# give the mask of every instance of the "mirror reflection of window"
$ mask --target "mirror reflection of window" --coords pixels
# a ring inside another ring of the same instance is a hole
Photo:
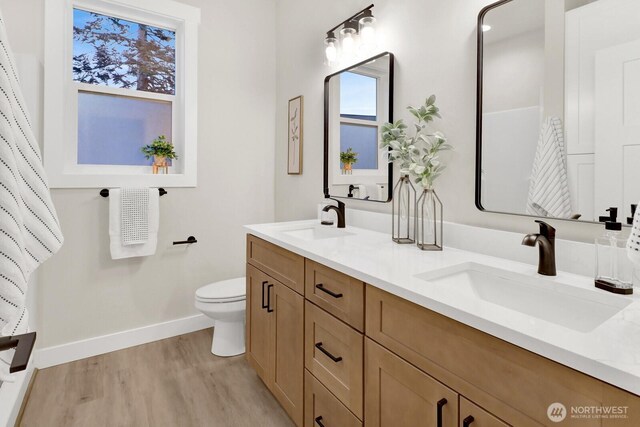
[[[378,85],[378,78],[354,72],[345,72],[340,75],[340,151],[345,152],[350,148],[358,154],[356,163],[352,165],[352,169],[378,169],[378,144],[379,126],[377,119],[379,115],[377,109]]]
[[[387,158],[387,150],[379,147],[382,124],[392,120],[391,96],[393,92],[393,56],[387,52],[362,63],[328,76],[325,80],[325,123],[326,127],[325,140],[325,195],[333,197],[385,202],[389,201],[392,175],[392,171]],[[350,160],[355,157],[355,163],[344,164]]]

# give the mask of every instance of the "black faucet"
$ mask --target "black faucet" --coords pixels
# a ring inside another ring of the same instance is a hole
[[[335,199],[329,198],[335,201],[339,204],[337,206],[331,205],[326,205],[323,209],[324,212],[328,212],[333,209],[337,215],[337,219],[338,223],[337,228],[345,228],[345,203]]]
[[[533,247],[537,243],[539,247],[539,258],[538,273],[542,275],[551,276],[556,276],[555,247],[555,237],[556,231],[554,227],[540,220],[536,220],[540,227],[540,234],[527,234],[521,243],[524,245]]]
[[[13,373],[25,370],[32,352],[36,338],[36,333],[34,332],[21,335],[0,337],[0,351],[8,350],[14,348],[16,349],[9,369],[9,373]]]

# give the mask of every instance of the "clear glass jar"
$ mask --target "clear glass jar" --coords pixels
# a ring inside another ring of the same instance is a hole
[[[624,289],[630,289],[633,285],[633,266],[626,254],[626,243],[627,239],[623,238],[621,230],[617,225],[611,225],[616,223],[607,223],[605,233],[600,237],[596,239],[596,280],[612,285],[617,288]]]

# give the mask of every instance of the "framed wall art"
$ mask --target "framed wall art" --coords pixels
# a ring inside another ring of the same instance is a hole
[[[288,106],[288,174],[293,175],[302,175],[302,160],[303,138],[303,96],[301,95],[290,100]]]

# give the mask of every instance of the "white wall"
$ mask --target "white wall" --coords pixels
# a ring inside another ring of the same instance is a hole
[[[485,45],[483,65],[484,69],[483,77],[485,92],[483,103],[483,112],[490,113],[536,106],[541,105],[542,92],[545,85],[544,77],[545,65],[545,40],[543,28],[499,40]]]
[[[112,261],[109,255],[107,225],[108,200],[98,196],[98,189],[52,191],[65,236],[65,243],[60,252],[42,266],[39,272],[37,327],[40,347],[57,345],[197,314],[193,304],[194,290],[208,282],[244,275],[245,247],[243,224],[272,221],[274,217],[275,51],[275,0],[247,0],[240,2],[217,0],[181,0],[202,9],[200,36],[199,67],[198,187],[191,189],[168,189],[169,194],[160,199],[161,219],[158,249],[155,256],[141,259]],[[14,51],[43,58],[43,0],[0,0],[0,6],[7,24]],[[200,241],[191,247],[171,247],[172,240],[182,240],[191,234]]]
[[[521,232],[535,231],[537,227],[530,218],[480,212],[474,207],[476,68],[476,32],[477,14],[492,0],[378,0],[374,9],[384,41],[383,48],[396,54],[396,86],[395,104],[396,118],[409,118],[404,109],[408,104],[418,105],[431,93],[437,94],[444,120],[436,123],[448,136],[455,148],[447,170],[437,183],[437,189],[444,204],[445,220]],[[277,64],[276,219],[281,220],[315,217],[315,204],[322,200],[322,157],[323,77],[336,70],[323,65],[323,37],[328,29],[370,3],[363,0],[329,0],[319,3],[309,0],[277,0]],[[286,173],[286,108],[288,99],[299,94],[305,95],[304,175],[289,177]],[[601,231],[598,225],[551,221],[558,228],[559,238],[589,241]],[[369,202],[347,201],[351,208],[390,212],[390,205]]]

